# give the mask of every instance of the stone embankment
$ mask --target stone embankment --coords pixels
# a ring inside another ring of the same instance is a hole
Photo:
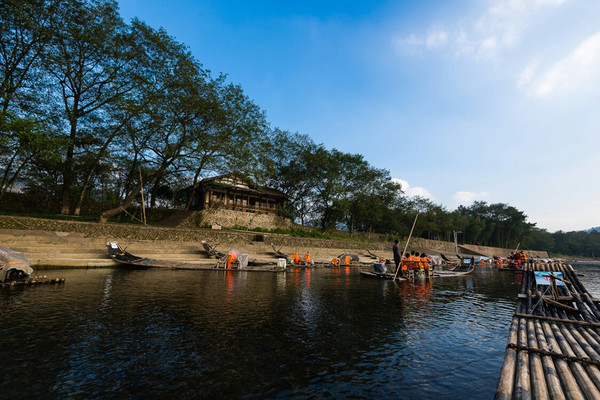
[[[363,262],[372,262],[369,252],[390,259],[392,243],[373,243],[303,238],[280,235],[238,231],[224,231],[196,228],[175,228],[122,224],[101,224],[84,222],[5,216],[0,216],[0,246],[24,252],[35,267],[67,268],[72,267],[109,267],[117,265],[107,255],[106,242],[115,241],[132,253],[139,256],[182,262],[211,264],[216,261],[204,251],[201,242],[205,241],[216,246],[219,251],[226,252],[235,247],[242,253],[248,253],[252,260],[273,262],[278,258],[273,248],[290,255],[296,249],[301,256],[308,250],[316,262],[327,262],[341,253],[350,252],[359,255]],[[442,253],[452,256],[455,252],[454,243],[421,239],[412,239],[408,248],[436,255]],[[461,246],[459,250],[461,254],[506,256],[511,250],[472,246]]]

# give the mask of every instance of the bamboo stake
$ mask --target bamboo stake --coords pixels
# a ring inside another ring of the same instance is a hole
[[[404,256],[410,240],[419,214],[417,213],[414,220],[411,230],[403,251],[401,257],[405,257]],[[400,269],[401,264],[400,264],[397,269],[394,276],[394,282],[397,278],[398,272],[399,272],[401,268]]]

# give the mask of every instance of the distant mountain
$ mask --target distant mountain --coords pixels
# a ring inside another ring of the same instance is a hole
[[[589,229],[585,232],[589,233],[593,231],[597,231],[600,232],[600,227],[594,227]]]

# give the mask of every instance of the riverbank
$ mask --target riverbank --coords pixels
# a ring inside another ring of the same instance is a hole
[[[201,242],[205,241],[216,246],[218,250],[225,252],[235,247],[241,252],[249,254],[250,258],[258,261],[275,262],[278,257],[274,249],[290,254],[295,250],[302,254],[309,250],[315,262],[328,262],[334,257],[345,252],[358,254],[361,262],[373,262],[371,254],[390,259],[392,243],[319,239],[243,231],[230,231],[201,228],[175,228],[112,223],[102,224],[90,222],[71,221],[0,215],[0,245],[22,251],[31,260],[33,267],[85,267],[104,267],[118,265],[107,256],[106,242],[116,241],[130,252],[139,256],[191,263],[215,263],[214,259],[203,250]],[[412,238],[409,249],[435,255],[443,254],[455,255],[454,243]],[[462,244],[458,252],[466,255],[507,256],[512,250]],[[535,252],[541,256],[548,256],[543,252]]]

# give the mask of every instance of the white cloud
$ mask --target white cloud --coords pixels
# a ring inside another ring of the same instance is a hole
[[[477,200],[482,200],[484,199],[489,195],[485,192],[481,192],[477,193],[464,191],[460,191],[454,194],[453,198],[457,204],[464,205],[469,205]]]
[[[441,30],[436,30],[434,31],[430,31],[427,36],[426,45],[428,49],[434,49],[443,47],[447,44],[449,35],[447,31]]]
[[[522,89],[529,95],[539,97],[545,97],[555,93],[566,91],[578,88],[583,86],[590,87],[600,68],[600,32],[598,32],[583,41],[577,48],[568,55],[553,64],[548,66],[536,75],[535,73],[539,68],[539,60],[527,66],[519,78],[518,87]]]
[[[411,197],[421,197],[426,199],[433,200],[432,194],[426,189],[422,187],[411,187],[407,181],[399,178],[392,178],[392,181],[401,185],[402,189],[406,196]]]
[[[490,59],[495,57],[499,51],[513,47],[520,42],[523,33],[534,23],[536,17],[542,9],[561,5],[567,0],[498,0],[485,10],[482,14],[465,18],[449,29],[430,28],[426,34],[411,34],[407,37],[394,39],[397,50],[412,51],[417,49],[434,50],[448,49],[455,57],[471,57],[477,59]]]

